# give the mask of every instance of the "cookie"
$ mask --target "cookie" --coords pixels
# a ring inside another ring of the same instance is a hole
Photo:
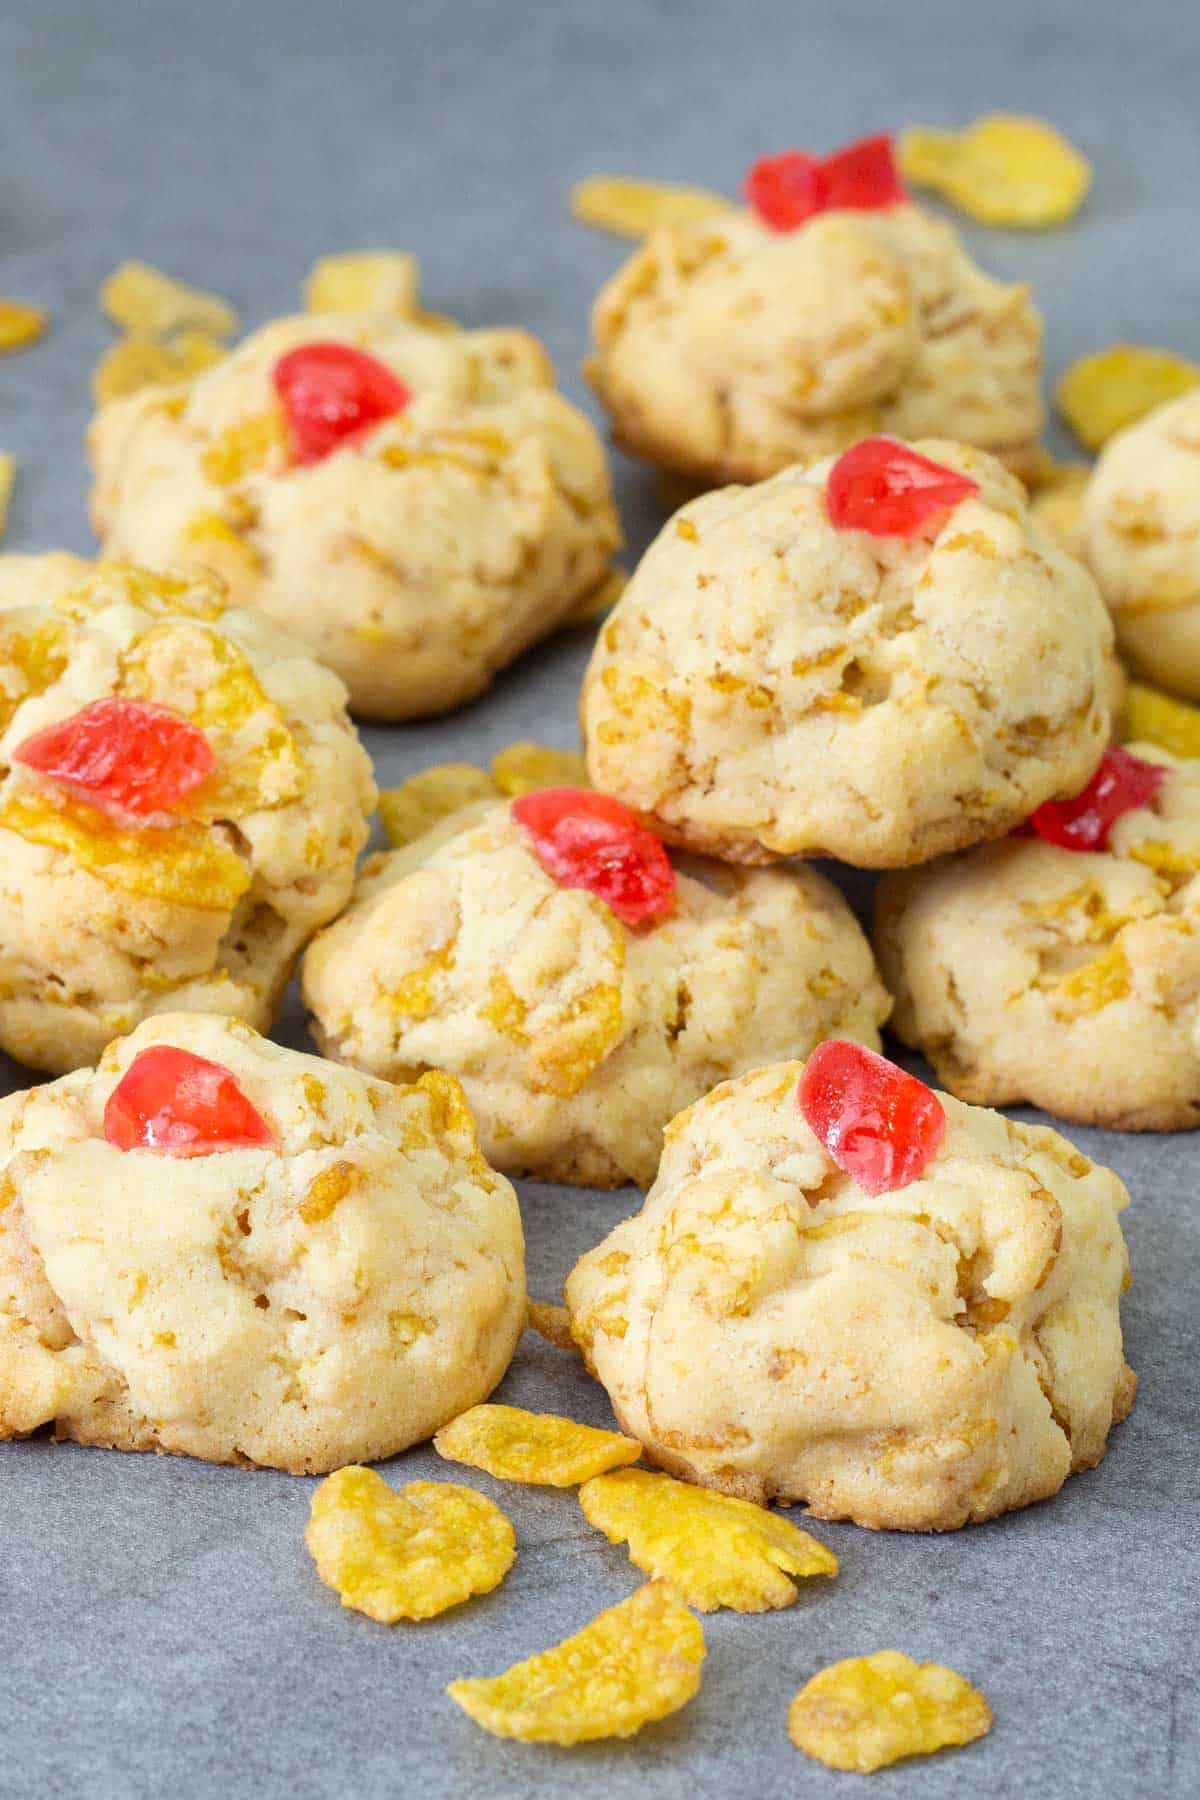
[[[311,1474],[392,1456],[488,1395],[506,1369],[525,1321],[523,1245],[516,1195],[483,1161],[458,1083],[434,1073],[415,1086],[393,1087],[271,1044],[239,1022],[190,1013],[151,1019],[107,1050],[99,1065],[0,1102],[0,1439],[53,1425],[57,1437],[123,1450],[152,1450]],[[192,1073],[218,1067],[226,1118],[236,1111],[248,1144],[183,1155],[129,1143],[130,1121],[162,1132],[172,1104],[200,1131],[204,1123],[176,1077],[164,1090],[161,1065],[165,1048]],[[136,1105],[137,1081],[152,1084],[152,1098]]]
[[[992,1105],[1033,1104],[1068,1121],[1128,1130],[1176,1130],[1200,1126],[1200,762],[1179,760],[1151,745],[1132,745],[1138,757],[1167,771],[1150,803],[1127,810],[1113,825],[1103,848],[1079,851],[1030,836],[987,845],[921,870],[889,874],[879,886],[875,943],[881,969],[897,1004],[892,1028],[930,1061],[940,1081],[963,1100]]]
[[[221,574],[238,604],[254,604],[303,637],[315,655],[344,679],[356,713],[390,721],[443,712],[472,700],[527,646],[566,623],[604,579],[620,536],[602,447],[589,421],[554,388],[552,367],[537,341],[518,329],[468,331],[384,313],[320,314],[272,322],[187,386],[148,387],[99,410],[88,438],[96,474],[91,514],[106,553],[163,568],[202,566]]]
[[[348,911],[310,946],[303,968],[303,990],[325,1053],[389,1079],[409,1079],[430,1066],[446,1068],[463,1081],[488,1159],[508,1172],[602,1188],[654,1179],[666,1120],[724,1076],[836,1032],[875,1044],[888,1007],[865,940],[841,895],[812,869],[747,872],[682,857],[673,870],[651,838],[673,890],[664,914],[628,925],[595,891],[562,885],[541,863],[514,812],[519,802],[469,807],[402,850],[367,859]]]
[[[944,1115],[943,1135],[919,1175],[894,1191],[861,1182],[836,1163],[799,1108],[800,1062],[764,1068],[724,1084],[670,1123],[658,1179],[641,1209],[578,1262],[564,1288],[574,1335],[610,1397],[622,1429],[641,1440],[650,1459],[675,1475],[754,1501],[803,1501],[814,1515],[885,1529],[947,1530],[1053,1495],[1069,1475],[1102,1459],[1110,1427],[1132,1404],[1134,1380],[1123,1359],[1118,1304],[1129,1266],[1117,1217],[1128,1197],[1115,1174],[1090,1162],[1055,1132],[964,1105],[893,1072]]]
[[[231,608],[210,579],[167,579],[138,569],[59,556],[0,558],[0,1048],[32,1068],[58,1073],[93,1062],[108,1042],[151,1013],[184,1009],[232,1015],[267,1030],[302,945],[345,906],[376,797],[369,762],[348,719],[342,684],[260,611]],[[192,785],[134,812],[148,796],[120,792],[122,779],[144,775],[132,720],[197,753],[209,773],[196,785],[197,768],[182,771]],[[90,728],[117,759],[97,783],[84,767]]]
[[[748,209],[657,230],[601,291],[593,310],[593,351],[584,370],[612,419],[616,440],[636,455],[707,484],[760,481],[796,461],[817,459],[877,430],[905,437],[951,437],[1003,456],[1019,469],[1028,462],[1044,416],[1040,395],[1041,325],[1025,286],[998,282],[975,267],[951,228],[910,203],[873,211],[825,211],[794,230],[774,231]]]
[[[1080,545],[1113,615],[1120,654],[1135,672],[1186,698],[1200,698],[1200,389],[1196,389],[1116,435],[1102,451],[1083,498]]]
[[[651,546],[599,636],[583,687],[582,712],[591,780],[647,815],[670,841],[731,861],[754,863],[795,855],[825,855],[868,867],[903,866],[1007,832],[1045,799],[1081,788],[1097,764],[1110,728],[1112,629],[1091,576],[1031,522],[1022,485],[989,456],[946,443],[923,443],[915,451],[978,489],[949,508],[933,535],[882,535],[832,524],[827,486],[851,456],[798,466],[755,486],[717,491],[683,507]]]

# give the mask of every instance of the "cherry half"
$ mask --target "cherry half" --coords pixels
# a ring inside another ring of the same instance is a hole
[[[336,342],[321,341],[302,345],[281,357],[274,367],[273,380],[286,417],[295,460],[302,464],[315,463],[387,418],[401,412],[411,399],[410,391],[386,365],[361,350]]]
[[[876,210],[906,203],[909,197],[897,171],[890,134],[878,134],[855,142],[822,160],[798,149],[757,160],[745,178],[744,191],[748,204],[772,230],[790,232],[818,214],[830,210]]]
[[[625,924],[636,925],[669,912],[674,902],[675,874],[662,843],[625,804],[589,789],[550,788],[532,792],[511,802],[511,816],[522,827],[541,866],[563,887],[586,889],[604,901]]]
[[[1156,796],[1168,772],[1165,766],[1149,763],[1114,745],[1106,749],[1097,770],[1086,787],[1071,800],[1046,802],[1031,815],[1026,828],[1052,845],[1078,851],[1103,850],[1113,825],[1126,813],[1149,805]]]
[[[274,1134],[226,1067],[175,1046],[158,1045],[139,1053],[110,1095],[105,1108],[103,1124],[106,1142],[123,1151],[144,1149],[175,1157],[192,1158],[237,1149],[266,1147],[274,1144]]]
[[[958,503],[978,492],[978,483],[959,472],[936,463],[888,436],[874,436],[861,441],[837,459],[827,479],[826,500],[829,519],[838,530],[862,530],[877,536],[916,537],[934,535]]]
[[[946,1117],[941,1102],[929,1087],[881,1056],[850,1040],[825,1040],[808,1057],[796,1094],[801,1113],[834,1162],[871,1195],[902,1189],[920,1177],[936,1154],[945,1133]]]
[[[92,804],[122,819],[145,824],[157,816],[178,814],[187,795],[216,770],[216,758],[205,734],[179,713],[160,705],[109,697],[91,703],[69,717],[30,736],[13,753],[13,762],[76,790]]]

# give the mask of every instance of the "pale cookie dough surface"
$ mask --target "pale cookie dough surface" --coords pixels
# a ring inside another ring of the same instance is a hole
[[[875,1047],[888,1007],[867,943],[842,897],[811,869],[746,872],[691,858],[679,862],[675,911],[660,924],[628,929],[602,900],[579,889],[560,888],[541,867],[505,804],[486,804],[455,816],[406,849],[369,860],[347,913],[311,945],[302,978],[319,1040],[328,1053],[393,1080],[432,1067],[446,1068],[463,1081],[488,1159],[510,1172],[595,1186],[650,1183],[657,1167],[665,1122],[721,1079],[771,1057],[809,1050],[825,1035],[850,1036]]]
[[[341,681],[259,611],[227,608],[220,586],[205,578],[172,581],[133,568],[55,555],[0,557],[0,1047],[29,1067],[57,1073],[93,1062],[107,1043],[151,1013],[186,1009],[238,1016],[266,1031],[303,944],[346,904],[376,795],[370,764],[348,719]],[[12,752],[34,733],[110,695],[163,704],[187,716],[206,733],[219,767],[189,802],[189,818],[164,827],[122,829],[96,808],[11,763]]]
[[[980,492],[957,505],[932,542],[834,530],[827,516],[825,487],[834,459],[790,469],[757,486],[717,491],[685,506],[655,539],[600,634],[585,681],[581,708],[591,780],[653,819],[667,839],[739,863],[796,855],[827,855],[867,867],[903,866],[1004,833],[1046,799],[1078,791],[1092,775],[1110,730],[1112,626],[1088,571],[1030,522],[1022,486],[992,458],[958,445],[925,440],[919,451],[976,479]]]
[[[1082,548],[1113,614],[1120,653],[1136,672],[1187,698],[1200,698],[1200,390],[1194,390],[1117,435],[1103,450],[1085,493],[1080,531]]]
[[[53,1424],[58,1437],[125,1450],[153,1450],[312,1474],[393,1455],[488,1395],[507,1367],[525,1318],[523,1243],[516,1194],[483,1162],[459,1084],[435,1073],[415,1087],[394,1087],[270,1044],[239,1022],[180,1013],[147,1022],[107,1051],[98,1066],[0,1102],[0,1439]],[[102,1136],[107,1097],[138,1052],[160,1042],[179,1046],[226,1066],[276,1134],[276,1146],[183,1159],[113,1148]]]
[[[528,645],[565,623],[603,579],[620,538],[603,449],[591,423],[554,388],[552,367],[537,341],[521,330],[466,330],[380,314],[319,314],[279,320],[256,333],[188,387],[150,387],[100,410],[89,437],[96,477],[91,514],[107,555],[133,558],[155,568],[204,565],[223,575],[238,603],[257,605],[295,632],[346,682],[356,713],[395,720],[441,712],[473,699]],[[351,344],[383,362],[413,396],[403,411],[311,466],[293,466],[271,373],[283,354],[317,340]]]
[[[978,270],[950,228],[911,204],[881,211],[825,213],[792,232],[776,233],[747,210],[656,232],[599,294],[593,313],[594,351],[584,369],[612,418],[617,440],[636,454],[709,484],[760,480],[795,461],[822,456],[873,432],[958,439],[1024,464],[1041,427],[1041,324],[1024,285],[1004,285]]]
[[[893,1027],[905,1042],[922,1050],[945,1085],[965,1100],[998,1106],[1029,1102],[1070,1121],[1125,1129],[1174,1130],[1200,1126],[1200,763],[1179,761],[1153,746],[1133,745],[1134,753],[1171,771],[1151,806],[1127,813],[1114,825],[1106,852],[1077,852],[1023,837],[983,847],[925,869],[888,875],[878,889],[876,949],[885,978],[897,1000]]]
[[[814,1514],[886,1529],[948,1530],[1051,1496],[1069,1475],[1102,1459],[1109,1430],[1132,1403],[1134,1378],[1124,1361],[1117,1303],[1129,1266],[1117,1217],[1128,1197],[1116,1174],[1092,1164],[1057,1134],[944,1098],[948,1129],[925,1175],[899,1192],[870,1197],[833,1165],[796,1106],[800,1062],[762,1069],[723,1085],[671,1123],[657,1182],[641,1210],[581,1259],[565,1285],[573,1331],[624,1429],[641,1439],[651,1459],[677,1475],[754,1500],[805,1501]]]

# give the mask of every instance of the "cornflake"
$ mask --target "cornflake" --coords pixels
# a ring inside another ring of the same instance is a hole
[[[500,794],[509,799],[546,787],[589,787],[585,757],[579,752],[560,750],[529,741],[520,741],[509,746],[494,758],[491,765],[491,777]]]
[[[339,1594],[343,1605],[382,1623],[426,1619],[498,1586],[515,1561],[515,1537],[511,1523],[491,1501],[473,1489],[447,1483],[416,1481],[395,1492],[373,1470],[351,1464],[325,1479],[315,1492],[305,1539],[322,1581]]]
[[[619,177],[597,176],[578,182],[571,191],[570,208],[576,218],[587,225],[625,237],[640,239],[663,227],[685,225],[704,220],[730,210],[731,201],[709,190],[684,185],[651,182]]]
[[[579,1350],[571,1331],[569,1313],[565,1306],[529,1301],[527,1311],[527,1325],[554,1347],[568,1353],[579,1354]]]
[[[100,406],[151,385],[167,385],[187,382],[220,359],[225,353],[224,346],[206,331],[188,330],[179,333],[165,344],[146,336],[130,335],[122,338],[102,356],[93,373],[92,392],[94,403]]]
[[[815,1538],[783,1518],[751,1502],[692,1486],[664,1474],[625,1468],[593,1479],[580,1488],[579,1501],[586,1518],[614,1544],[625,1541],[634,1566],[673,1585],[689,1605],[704,1613],[727,1607],[740,1612],[755,1613],[793,1605],[798,1591],[790,1578],[837,1574],[838,1558]]]
[[[1162,405],[1183,395],[1200,383],[1200,366],[1168,350],[1129,344],[1118,344],[1080,359],[1068,368],[1054,390],[1055,407],[1080,442],[1095,452],[1114,435]]]
[[[956,1672],[936,1664],[918,1664],[898,1651],[886,1650],[832,1664],[818,1673],[798,1692],[788,1711],[788,1732],[794,1744],[808,1755],[834,1769],[865,1774],[908,1757],[929,1754],[945,1746],[966,1744],[988,1733],[993,1719],[984,1697]]]
[[[1188,758],[1200,758],[1200,709],[1142,683],[1130,682],[1127,690],[1119,734],[1125,742],[1146,742],[1160,746],[1175,755]]]
[[[699,1689],[706,1649],[701,1625],[670,1587],[654,1581],[597,1617],[581,1631],[552,1648],[516,1664],[497,1677],[456,1680],[445,1691],[471,1718],[495,1736],[567,1746],[604,1738],[626,1738],[683,1707]]]
[[[533,1413],[505,1405],[485,1404],[470,1409],[434,1435],[434,1447],[442,1457],[477,1468],[501,1480],[566,1488],[639,1458],[641,1444],[621,1434],[593,1428],[558,1415]]]
[[[3,537],[8,522],[8,510],[15,484],[17,467],[15,456],[10,453],[0,451],[0,537]]]
[[[314,264],[303,286],[304,305],[310,313],[379,312],[404,317],[412,317],[417,309],[419,285],[419,264],[412,254],[391,250],[375,250],[322,257]]]
[[[43,308],[0,297],[0,355],[21,350],[40,340],[48,327],[49,315]]]
[[[108,276],[101,289],[100,299],[102,308],[113,323],[131,335],[162,339],[186,330],[196,330],[222,340],[234,335],[240,323],[236,311],[221,296],[188,286],[146,262],[133,260],[123,263]]]
[[[486,771],[468,763],[450,763],[431,767],[410,778],[399,786],[381,791],[377,809],[392,847],[402,847],[422,836],[441,820],[465,806],[483,800],[500,798],[499,789]]]
[[[1078,211],[1091,187],[1092,167],[1076,148],[1051,125],[1034,117],[999,113],[985,115],[960,132],[913,126],[900,133],[897,150],[901,172],[911,184],[935,190],[969,216],[989,225],[1036,229],[1064,222]]]

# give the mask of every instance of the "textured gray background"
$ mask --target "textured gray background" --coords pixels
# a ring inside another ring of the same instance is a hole
[[[971,0],[716,5],[459,0],[419,8],[390,0],[161,0],[0,0],[0,291],[47,302],[56,320],[44,347],[0,364],[0,443],[23,459],[8,547],[85,549],[87,373],[109,337],[93,303],[99,281],[118,257],[140,253],[233,296],[251,324],[288,309],[315,253],[378,243],[410,246],[424,257],[431,303],[472,323],[523,322],[546,338],[574,395],[589,299],[622,250],[569,222],[564,195],[573,177],[606,168],[731,186],[756,153],[797,142],[820,149],[906,118],[957,124],[988,105],[1040,111],[1058,121],[1096,160],[1096,194],[1076,225],[1046,237],[968,232],[989,267],[1032,279],[1047,314],[1050,368],[1126,333],[1200,355],[1196,99],[1200,86],[1200,15],[1174,0],[1115,5],[1016,0],[986,12]],[[888,1645],[949,1662],[983,1684],[997,1721],[983,1744],[875,1777],[880,1795],[952,1796],[965,1782],[994,1796],[1194,1795],[1200,1788],[1196,1671],[1196,1143],[1075,1133],[1084,1148],[1120,1169],[1136,1198],[1127,1220],[1137,1278],[1124,1313],[1142,1397],[1101,1470],[1072,1482],[1056,1501],[982,1528],[931,1540],[824,1527],[845,1571],[782,1615],[712,1618],[704,1689],[684,1713],[629,1744],[567,1752],[499,1743],[481,1734],[441,1693],[454,1675],[493,1672],[570,1632],[636,1585],[625,1555],[589,1532],[571,1496],[478,1481],[516,1521],[520,1560],[501,1591],[426,1625],[388,1630],[342,1610],[314,1577],[301,1540],[311,1484],[281,1476],[32,1443],[0,1449],[0,1795],[281,1797],[460,1793],[697,1796],[856,1792],[790,1749],[783,1729],[787,1700],[824,1661]],[[588,643],[580,633],[527,658],[482,705],[440,725],[368,734],[385,781],[436,757],[480,755],[523,734],[572,743],[574,691]],[[552,1297],[573,1259],[630,1207],[633,1198],[524,1187],[532,1293]],[[527,1335],[501,1394],[603,1423],[607,1404],[575,1364]],[[656,522],[653,480],[622,463],[619,496],[635,550]],[[394,1482],[448,1471],[415,1452],[388,1469]]]

